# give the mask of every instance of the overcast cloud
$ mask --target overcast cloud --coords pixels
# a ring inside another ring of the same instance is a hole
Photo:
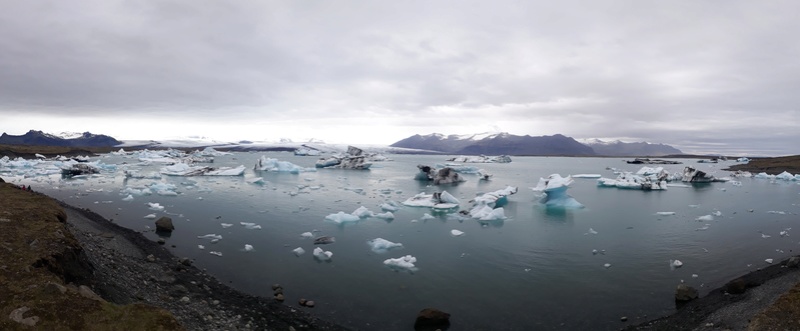
[[[800,19],[800,1],[203,1],[0,1],[0,130],[17,135],[36,128],[47,132],[90,131],[129,140],[199,135],[226,140],[263,140],[316,138],[339,143],[390,143],[417,133],[463,134],[499,130],[521,135],[549,135],[558,133],[573,137],[663,142],[689,152],[752,153],[767,155],[800,154]]]

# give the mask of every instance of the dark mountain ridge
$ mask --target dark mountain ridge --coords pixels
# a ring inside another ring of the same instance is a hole
[[[105,135],[96,135],[89,132],[84,132],[81,136],[74,138],[66,139],[39,131],[31,130],[23,135],[10,135],[4,132],[0,137],[0,144],[13,145],[46,146],[92,147],[108,147],[118,145],[122,143],[112,137]]]
[[[396,147],[439,151],[445,153],[471,155],[570,155],[590,156],[596,154],[592,148],[578,142],[572,138],[558,134],[550,136],[521,136],[504,133],[488,134],[483,134],[468,136],[433,134],[423,136],[418,134],[399,141],[389,146]]]

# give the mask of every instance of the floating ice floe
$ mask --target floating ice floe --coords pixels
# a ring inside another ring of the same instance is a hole
[[[604,267],[607,268],[611,267],[611,264],[610,263],[606,263],[605,262]]]
[[[204,166],[192,166],[186,163],[178,163],[161,168],[160,173],[170,176],[240,176],[244,174],[245,168],[243,165],[234,168],[228,167],[222,167],[218,169],[216,168]]]
[[[590,234],[595,235],[599,233],[592,228],[589,228],[589,231],[583,235],[585,235]]]
[[[302,239],[303,238],[310,239],[314,237],[313,233],[311,232],[305,232],[301,234]]]
[[[428,207],[438,209],[447,209],[458,208],[460,201],[445,190],[440,193],[436,192],[432,194],[420,193],[408,199],[401,204],[412,207]]]
[[[233,226],[233,224],[227,223],[222,223],[220,224],[222,228],[228,228],[232,226]]]
[[[161,182],[153,182],[147,188],[148,192],[153,192],[158,195],[167,196],[178,196],[177,189],[177,185]]]
[[[712,221],[714,220],[714,216],[709,214],[710,215],[704,215],[696,218],[695,220],[698,221]]]
[[[479,169],[477,173],[480,178],[480,180],[484,180],[487,181],[494,175],[490,173],[483,169]]]
[[[772,237],[770,236],[772,235],[766,235],[768,234],[761,233],[761,237],[765,239],[768,238]]]
[[[464,232],[454,229],[450,231],[451,235],[454,236],[460,236],[464,235]]]
[[[359,218],[364,218],[373,217],[374,213],[364,206],[361,206],[351,213],[351,214]]]
[[[512,161],[509,155],[489,156],[482,155],[478,156],[467,156],[461,155],[463,156],[459,156],[452,158],[446,160],[450,162],[473,163],[509,163]]]
[[[385,265],[395,270],[403,270],[411,272],[418,270],[415,266],[417,259],[413,256],[407,255],[402,257],[393,259],[388,259],[383,262]]]
[[[675,259],[677,260],[670,260],[670,268],[674,270],[674,269],[679,268],[683,266],[683,263],[679,260]]]
[[[165,207],[160,205],[159,203],[154,203],[151,202],[146,204],[150,207],[147,209],[158,211],[163,211]]]
[[[146,219],[155,219],[157,216],[154,214],[149,214],[143,217]]]
[[[205,249],[205,246],[201,245],[198,245],[198,249],[203,250]]]
[[[210,251],[209,254],[215,255],[221,257],[222,255],[222,253],[217,251]]]
[[[769,264],[772,264],[773,263],[773,259],[769,258],[764,260],[766,261],[765,262]]]
[[[254,250],[253,246],[249,244],[245,244],[243,249],[245,252],[249,252]]]
[[[383,212],[385,213],[380,213],[374,214],[374,217],[377,218],[385,220],[393,220],[395,217],[393,213],[389,212]]]
[[[264,181],[263,177],[258,177],[251,179],[247,180],[248,183],[256,185],[264,185],[265,183],[265,179]]]
[[[800,174],[796,175],[792,175],[792,174],[786,171],[783,172],[775,176],[775,179],[782,180],[791,181],[795,181],[800,180]]]
[[[305,251],[302,247],[298,247],[292,250],[292,252],[297,256],[303,255],[305,252]]]
[[[710,225],[711,224],[705,224],[704,226],[696,229],[696,231],[704,231],[708,229],[709,229]]]
[[[424,221],[431,220],[435,219],[435,217],[427,213],[425,213],[421,218],[420,216],[420,220]]]
[[[772,211],[767,211],[767,213],[772,214],[786,215],[786,212],[784,211],[778,211],[770,210]]]
[[[124,201],[130,201],[134,200],[134,197],[131,195],[129,195],[124,198],[120,200]]]
[[[629,172],[625,172],[618,175],[617,179],[601,178],[598,179],[598,186],[605,187],[615,187],[623,189],[659,190],[667,190],[667,181],[664,179],[654,178],[650,176],[642,176],[633,174]]]
[[[437,169],[429,166],[423,165],[419,165],[417,166],[420,171],[415,177],[416,180],[425,181],[432,181],[434,185],[447,184],[462,182],[466,180],[466,179],[459,175],[454,169],[447,167],[441,169]]]
[[[377,238],[372,240],[367,241],[367,243],[370,247],[373,252],[380,253],[384,253],[392,249],[404,247],[402,243],[396,243],[386,240],[382,238]]]
[[[326,221],[330,221],[335,223],[340,224],[351,222],[357,222],[361,220],[362,219],[358,216],[340,211],[341,212],[339,212],[335,214],[330,214],[324,218]]]
[[[247,229],[260,229],[262,228],[261,225],[258,225],[254,223],[242,222],[239,223]]]
[[[448,163],[446,164],[436,164],[435,166],[440,169],[449,168],[458,173],[463,174],[476,174],[480,171],[477,167],[473,166],[467,166],[456,163]]]
[[[669,216],[674,215],[677,213],[675,212],[656,212],[656,215],[663,216]]]
[[[197,236],[197,238],[202,239],[206,239],[219,240],[223,239],[221,235],[213,234],[208,234],[206,235]]]
[[[389,203],[384,203],[379,206],[380,207],[382,211],[394,212],[400,209],[398,208],[395,204]]]
[[[558,174],[552,174],[546,178],[540,178],[538,185],[534,188],[531,188],[536,191],[545,193],[540,202],[550,208],[559,208],[574,209],[583,208],[584,206],[572,197],[566,193],[568,187],[573,183],[572,176],[562,177]]]
[[[162,177],[161,173],[156,172],[152,172],[145,174],[141,174],[137,171],[131,170],[126,170],[125,169],[124,174],[126,178],[141,179],[161,179]]]
[[[313,251],[313,256],[321,261],[326,261],[330,260],[333,254],[333,253],[329,251],[325,251],[319,247],[316,247]]]
[[[603,176],[599,174],[574,174],[569,177],[576,178],[592,178],[590,179],[596,178],[600,178]]]
[[[306,172],[313,172],[317,170],[314,168],[306,168],[299,166],[287,161],[280,161],[276,159],[265,157],[267,156],[263,156],[255,163],[254,170],[262,171],[281,172],[297,173]]]

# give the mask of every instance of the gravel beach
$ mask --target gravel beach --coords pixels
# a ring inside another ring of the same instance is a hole
[[[90,286],[101,296],[112,303],[123,304],[141,302],[168,310],[187,330],[345,330],[345,328],[317,319],[305,311],[310,309],[298,306],[296,295],[291,295],[292,289],[286,289],[286,297],[292,299],[287,303],[297,305],[296,309],[277,302],[270,293],[264,293],[265,297],[257,297],[241,293],[226,286],[204,272],[191,265],[191,261],[175,257],[164,247],[131,230],[117,225],[90,211],[77,208],[61,203],[67,215],[67,227],[79,241],[90,263],[94,268]]]

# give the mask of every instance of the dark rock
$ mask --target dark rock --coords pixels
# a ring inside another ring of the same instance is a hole
[[[335,242],[335,237],[329,236],[321,236],[314,239],[314,243],[315,245],[326,244],[330,244]]]
[[[157,244],[164,245],[166,243],[166,239],[162,238],[158,238],[157,242],[159,243]]]
[[[415,330],[427,330],[444,329],[448,328],[450,323],[449,320],[450,314],[446,313],[434,308],[426,308],[419,312],[414,325]]]
[[[5,183],[5,182],[2,178],[1,176],[0,178],[0,183]]]
[[[305,306],[311,308],[313,308],[315,306],[315,302],[311,300],[307,300],[309,301],[306,301]]]
[[[699,294],[696,289],[684,284],[681,284],[677,286],[675,294],[675,300],[679,302],[686,302],[698,298]]]
[[[280,301],[278,302],[283,302],[285,299],[284,295],[279,293],[274,296],[275,300]]]
[[[790,257],[786,264],[787,267],[796,268],[798,268],[800,265],[800,257],[796,256]]]
[[[624,316],[619,319],[623,322],[626,322],[628,319],[628,317]]]
[[[52,295],[58,294],[62,294],[66,293],[67,289],[63,286],[52,282],[48,282],[45,286],[44,289],[45,293]]]
[[[172,219],[168,217],[162,217],[155,222],[157,232],[172,232],[175,228],[172,222]]]
[[[183,265],[188,266],[192,265],[192,260],[186,257],[182,257],[184,258],[179,259],[179,263]]]
[[[733,294],[739,294],[744,293],[747,287],[747,285],[744,279],[742,278],[738,278],[729,282],[724,286],[724,290],[728,293]]]
[[[273,284],[272,287],[271,287],[273,291],[278,290],[276,289],[280,289],[283,287],[279,284]]]
[[[307,300],[303,298],[301,298],[298,303],[302,306],[306,306],[305,305],[307,302]]]

